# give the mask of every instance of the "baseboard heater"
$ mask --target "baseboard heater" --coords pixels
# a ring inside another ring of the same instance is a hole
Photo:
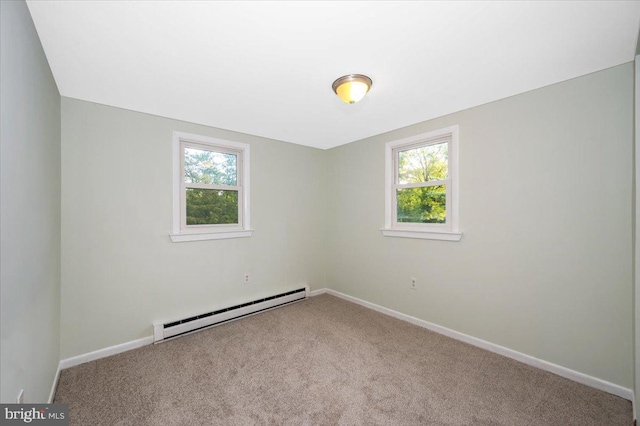
[[[162,324],[154,324],[154,343],[158,343],[169,339],[218,325],[243,317],[299,301],[308,297],[308,287],[298,289],[233,306],[179,320]]]

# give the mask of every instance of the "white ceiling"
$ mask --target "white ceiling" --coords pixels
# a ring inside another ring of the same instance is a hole
[[[117,1],[29,1],[28,5],[62,96],[70,97],[319,148],[329,148],[634,60],[640,17],[640,2],[255,2]],[[356,105],[343,105],[330,89],[334,79],[349,73],[362,73],[371,76],[375,84],[365,99]]]

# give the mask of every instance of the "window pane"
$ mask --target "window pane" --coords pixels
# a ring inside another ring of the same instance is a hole
[[[197,183],[227,185],[237,185],[237,155],[233,154],[203,150],[187,147],[184,148],[185,170],[185,174],[184,178],[186,183]]]
[[[446,185],[428,187],[397,189],[397,223],[446,223]]]
[[[188,188],[186,191],[186,225],[238,224],[238,191],[226,190],[200,189]]]
[[[402,151],[398,152],[398,184],[425,182],[433,180],[443,180],[448,178],[448,144],[445,142]]]

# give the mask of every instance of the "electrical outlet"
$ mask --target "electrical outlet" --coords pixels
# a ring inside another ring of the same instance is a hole
[[[245,272],[243,278],[243,283],[245,284],[249,284],[250,282],[250,274],[249,272]]]
[[[18,394],[17,398],[16,399],[16,403],[21,404],[25,403],[24,402],[24,389],[21,389]]]
[[[410,285],[411,289],[416,290],[417,288],[417,279],[415,277],[411,277],[410,280]]]

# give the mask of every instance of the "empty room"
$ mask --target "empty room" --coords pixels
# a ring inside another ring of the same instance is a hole
[[[76,1],[0,0],[0,199],[1,272],[0,417],[2,424],[154,425],[634,425],[640,388],[640,280],[638,143],[640,1],[458,1],[372,2]]]

